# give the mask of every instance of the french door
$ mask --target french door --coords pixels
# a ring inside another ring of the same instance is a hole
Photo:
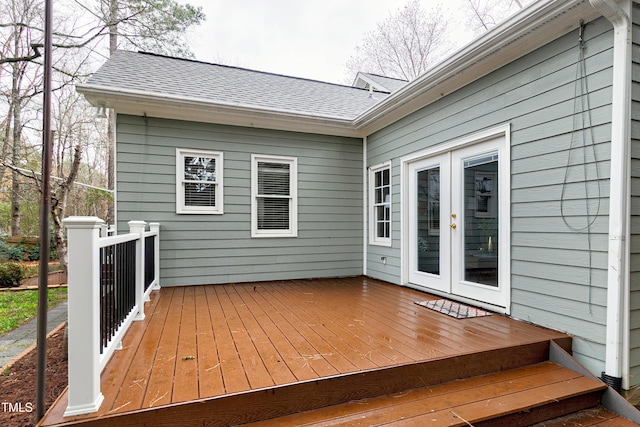
[[[505,171],[501,164],[508,159],[501,159],[504,136],[408,162],[408,191],[408,280],[412,285],[476,301],[498,307],[506,308],[509,294],[508,279],[509,248],[508,241],[509,208],[500,198],[508,198],[508,179],[501,176]]]

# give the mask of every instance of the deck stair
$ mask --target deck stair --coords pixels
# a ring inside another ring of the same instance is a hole
[[[583,370],[571,357],[555,344],[551,342],[550,360],[524,366],[417,388],[381,396],[349,402],[258,422],[243,424],[244,427],[299,426],[506,426],[527,426],[548,427],[574,425],[621,426],[634,426],[640,419],[640,413],[601,381]],[[616,412],[620,412],[637,422],[632,421]]]

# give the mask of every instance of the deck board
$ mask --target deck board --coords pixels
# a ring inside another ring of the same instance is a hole
[[[315,295],[311,292],[305,292],[308,297],[303,304],[297,306],[300,319],[317,331],[324,341],[332,343],[336,350],[355,365],[359,371],[392,364],[393,360],[379,353],[373,345],[362,340],[360,336],[352,330],[348,330],[349,325],[335,319],[344,319],[344,314],[336,300],[342,299],[339,293],[333,302],[328,305],[329,310],[316,308],[320,306],[327,307],[324,303],[316,305]],[[283,302],[290,305],[293,309],[297,302],[289,289],[283,289],[287,284],[277,287]],[[295,283],[291,283],[291,289],[298,288],[302,292],[305,290],[297,287]]]
[[[274,382],[253,342],[248,330],[244,325],[233,302],[230,294],[235,293],[232,287],[216,287],[216,292],[222,304],[223,313],[232,336],[232,342],[235,343],[235,349],[240,358],[242,364],[242,368],[248,379],[250,388],[257,389],[272,386]],[[224,365],[225,360],[221,361]]]
[[[154,305],[148,307],[149,315],[155,316],[157,321],[149,323],[149,327],[145,329],[138,328],[141,336],[138,344],[133,339],[135,334],[128,333],[123,341],[124,349],[136,346],[136,351],[118,352],[118,356],[122,353],[130,357],[122,359],[123,364],[128,365],[129,370],[117,369],[117,364],[109,363],[102,375],[101,381],[105,383],[105,376],[112,384],[123,384],[118,393],[110,393],[105,395],[104,407],[115,412],[130,407],[134,408],[142,406],[144,394],[140,392],[140,388],[146,389],[149,380],[150,370],[147,361],[154,359],[158,346],[158,341],[162,333],[172,298],[158,298],[157,294],[152,294],[151,301]],[[123,378],[119,380],[113,374]]]
[[[271,383],[266,385],[281,384],[285,384],[295,382],[296,378],[286,364],[282,362],[283,358],[261,324],[256,319],[256,312],[259,312],[259,307],[250,307],[238,293],[246,287],[228,287],[228,294],[246,331],[251,331],[250,338],[257,352],[257,356],[263,363],[271,379]]]
[[[313,345],[314,336],[305,336],[294,326],[300,322],[295,322],[295,318],[291,313],[287,314],[287,310],[281,309],[271,294],[254,291],[251,295],[265,311],[265,313],[272,321],[281,334],[285,336],[289,343],[296,351],[289,353],[291,358],[285,362],[292,366],[292,371],[299,372],[299,380],[316,378],[335,375],[340,372],[325,358],[311,356],[319,353]]]
[[[306,352],[301,352],[301,362],[304,366],[318,359],[324,359],[339,373],[353,372],[358,370],[357,365],[357,360],[350,360],[339,351],[339,347],[344,347],[342,343],[327,341],[322,336],[328,336],[323,329],[321,323],[309,317],[305,311],[303,306],[311,301],[307,298],[308,293],[303,295],[292,304],[285,300],[281,300],[281,292],[278,292],[277,288],[280,284],[275,284],[272,288],[271,296],[270,300],[276,310],[283,315],[282,319],[310,344]]]
[[[164,323],[164,327],[158,343],[156,353],[150,364],[150,376],[147,388],[144,393],[143,403],[142,407],[152,407],[170,403],[173,394],[173,390],[175,367],[177,355],[177,348],[182,310],[182,305],[184,293],[184,289],[178,288],[169,290],[168,295],[171,299],[170,306]],[[123,365],[123,369],[128,368]]]
[[[237,289],[238,294],[247,310],[250,310],[254,317],[255,323],[252,324],[253,329],[259,325],[263,332],[263,339],[268,339],[273,347],[273,354],[268,357],[275,358],[275,363],[287,369],[294,378],[287,378],[279,383],[285,383],[293,381],[302,381],[317,378],[317,374],[308,367],[303,368],[299,362],[301,359],[301,355],[295,345],[290,340],[273,318],[273,312],[270,312],[264,301],[257,292],[252,291],[245,286],[239,286]],[[288,375],[284,373],[281,375]]]
[[[197,342],[196,315],[194,291],[194,287],[188,287],[184,291],[182,311],[179,326],[179,330],[173,389],[172,402],[178,402],[192,400],[199,398],[199,390],[198,365],[201,361],[196,356],[198,353]]]
[[[205,287],[196,287],[194,295],[195,297],[195,310],[197,329],[196,334],[197,344],[198,380],[200,395],[218,395],[224,393],[224,384],[220,367],[220,362],[210,315],[209,305],[205,289]]]
[[[249,383],[243,370],[242,363],[236,350],[232,334],[227,324],[218,295],[214,287],[206,287],[207,302],[209,301],[211,325],[214,332],[214,337],[217,351],[220,362],[220,368],[224,384],[224,389],[226,393],[232,393],[248,389]]]
[[[566,335],[496,315],[471,319],[456,319],[415,305],[414,301],[437,298],[424,293],[363,277],[339,279],[303,280],[169,288],[154,292],[146,310],[146,320],[134,323],[124,340],[125,350],[116,352],[102,374],[101,388],[106,400],[97,413],[76,417],[87,419],[189,401],[233,394],[261,388],[291,384],[353,373],[466,355],[555,339],[568,340]],[[45,419],[44,425],[54,425],[61,422],[61,409],[55,408]],[[67,405],[64,395],[57,405]]]
[[[352,344],[361,357],[369,359],[378,366],[386,366],[392,363],[407,363],[425,357],[423,353],[401,343],[391,347],[391,339],[398,333],[380,318],[376,319],[375,329],[365,323],[369,321],[374,321],[370,316],[366,316],[366,309],[360,309],[357,313],[352,306],[344,304],[340,301],[349,301],[348,294],[348,289],[338,289],[334,293],[329,301],[326,294],[322,294],[317,297],[320,309],[316,309],[314,303],[307,308],[312,316],[331,324],[339,337],[354,338]],[[330,311],[326,311],[325,307],[330,307]],[[300,286],[301,292],[305,288]]]

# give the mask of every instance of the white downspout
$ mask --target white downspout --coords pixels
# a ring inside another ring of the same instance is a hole
[[[629,218],[628,204],[629,194],[629,179],[631,106],[631,16],[632,0],[590,0],[591,4],[607,19],[613,24],[614,32],[612,100],[610,188],[609,235],[607,289],[606,358],[603,379],[615,382],[624,381],[623,387],[628,388],[628,372],[624,372],[623,365],[628,357],[624,352],[624,348],[628,348],[628,314],[626,310],[629,290],[628,278]]]
[[[366,276],[367,274],[368,241],[368,223],[367,219],[368,213],[368,189],[367,182],[368,178],[367,159],[367,136],[363,136],[363,168],[362,166],[363,171],[363,261],[362,274]]]

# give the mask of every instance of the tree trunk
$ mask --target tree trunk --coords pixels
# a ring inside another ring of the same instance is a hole
[[[107,127],[107,188],[113,191],[115,188],[115,156],[116,134],[116,112],[110,109],[108,112]],[[118,15],[118,0],[109,0],[109,15],[108,19],[109,35],[109,50],[111,56],[117,49],[118,33],[117,21]],[[115,191],[113,197],[108,206],[107,214],[105,220],[108,225],[115,224]]]
[[[107,154],[107,188],[113,191],[115,188],[115,131],[115,113],[111,108],[108,112],[107,137],[107,142],[106,146]],[[112,193],[114,197],[109,201],[106,218],[104,218],[108,226],[115,223],[115,193]]]
[[[69,193],[72,185],[76,178],[78,173],[81,161],[81,155],[82,151],[80,146],[76,146],[74,152],[73,159],[70,172],[62,184],[56,189],[55,194],[52,194],[51,209],[53,232],[53,240],[58,256],[59,262],[63,267],[65,272],[67,271],[68,261],[68,251],[67,242],[65,238],[64,227],[62,222],[65,216]]]
[[[20,74],[19,64],[14,64],[13,79],[11,97],[13,106],[10,119],[12,123],[12,147],[11,164],[17,167],[20,160],[19,154],[21,146],[21,135],[22,131],[21,114],[21,110],[22,104],[20,98],[19,88]],[[12,173],[11,200],[11,236],[17,236],[21,234],[20,224],[21,220],[20,209],[20,175],[15,169]]]

